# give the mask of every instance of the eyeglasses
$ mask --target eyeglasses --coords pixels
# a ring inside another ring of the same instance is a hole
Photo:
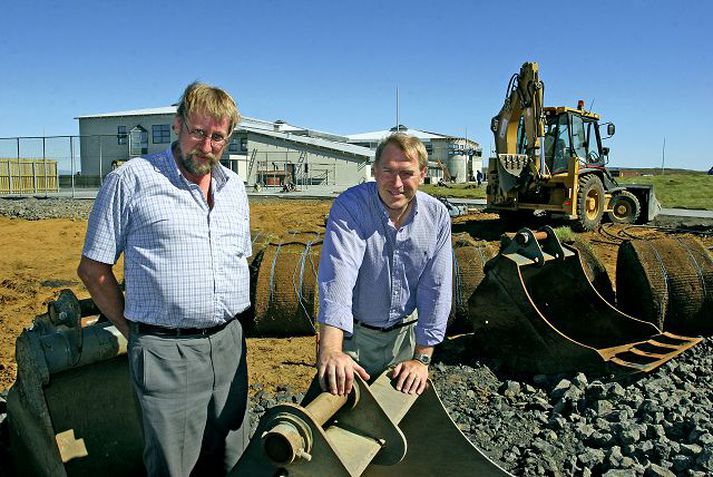
[[[184,116],[182,122],[186,130],[191,138],[202,143],[208,137],[212,146],[217,148],[223,146],[227,142],[228,138],[218,133],[214,133],[209,135],[203,130],[198,128],[194,129],[190,128],[188,121]]]

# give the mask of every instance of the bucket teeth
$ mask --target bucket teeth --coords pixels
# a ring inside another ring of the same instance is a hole
[[[609,362],[628,369],[643,372],[649,372],[657,368],[702,341],[702,338],[686,337],[667,333],[663,333],[643,342],[636,343],[630,348],[626,350],[620,350],[610,358]]]

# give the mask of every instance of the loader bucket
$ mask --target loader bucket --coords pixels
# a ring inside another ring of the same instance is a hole
[[[229,475],[235,477],[245,475],[260,477],[265,476],[382,476],[406,475],[415,477],[440,475],[511,476],[469,442],[449,417],[431,383],[421,396],[404,394],[394,388],[387,370],[369,385],[355,375],[355,387],[351,395],[342,397],[319,392],[315,381],[301,406],[289,404],[275,406],[264,415],[247,449]]]
[[[130,385],[126,355],[126,342],[122,335],[106,321],[82,326],[82,315],[97,310],[84,306],[92,300],[79,302],[71,291],[65,289],[56,301],[50,303],[48,313],[35,319],[31,328],[20,335],[16,343],[17,380],[9,391],[7,402],[11,452],[18,475],[57,476],[84,475],[121,476],[144,474],[142,459],[143,440],[138,411]]]
[[[582,269],[577,250],[561,244],[550,227],[536,233],[524,228],[517,233],[503,236],[500,253],[485,265],[486,276],[469,300],[469,308],[474,329],[474,335],[479,351],[501,359],[513,370],[547,374],[571,370],[609,371],[617,373],[649,372],[702,340],[661,332],[656,326],[628,315],[616,309],[597,292]]]

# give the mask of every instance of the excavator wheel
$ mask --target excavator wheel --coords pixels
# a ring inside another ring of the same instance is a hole
[[[612,197],[611,202],[612,211],[607,213],[608,217],[613,223],[622,224],[631,224],[636,222],[641,212],[641,206],[637,197],[630,192],[624,190],[617,193]]]
[[[604,205],[605,191],[601,179],[593,174],[586,174],[579,177],[579,188],[577,196],[577,217],[573,228],[580,232],[594,230],[601,222],[604,211]]]

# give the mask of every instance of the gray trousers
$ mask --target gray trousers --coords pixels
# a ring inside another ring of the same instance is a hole
[[[376,378],[387,368],[400,362],[412,359],[415,348],[415,323],[386,332],[366,328],[355,322],[351,338],[345,337],[343,341],[343,351],[350,356],[365,369],[372,379]],[[417,318],[417,313],[415,310],[411,315],[405,318],[404,322],[411,321]]]
[[[193,337],[169,338],[131,332],[129,337],[128,352],[131,379],[141,409],[145,443],[144,462],[149,476],[225,475],[237,462],[249,440],[249,423],[247,419],[247,370],[245,342],[240,322],[236,318],[222,330],[208,337]]]

